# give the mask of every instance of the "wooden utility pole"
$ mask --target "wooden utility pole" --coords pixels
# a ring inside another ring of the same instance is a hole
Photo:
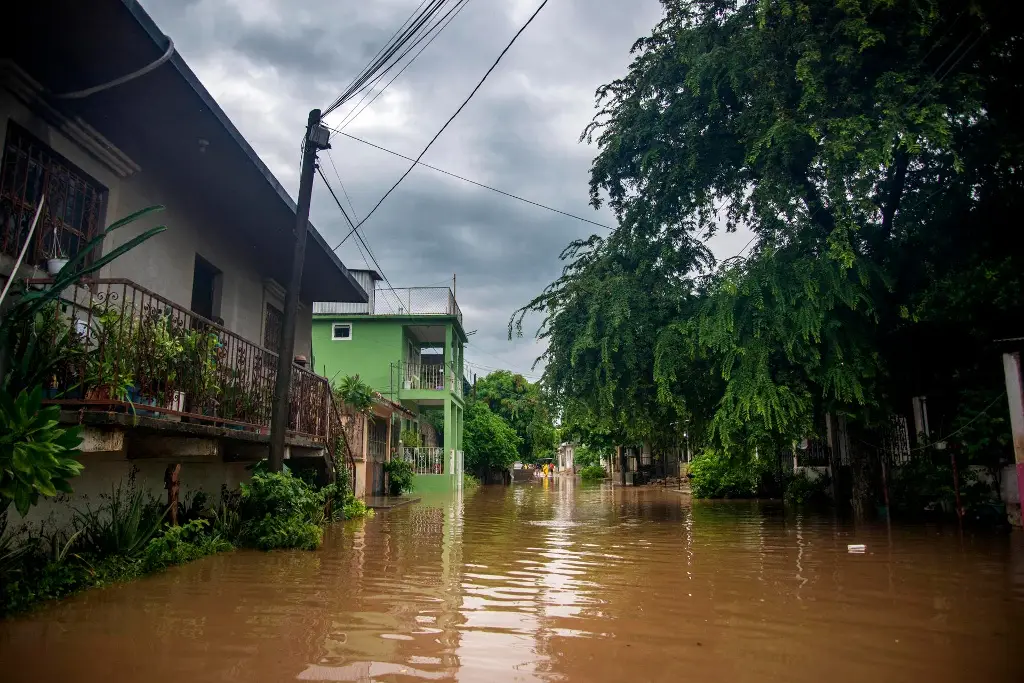
[[[271,419],[269,465],[272,472],[281,472],[283,467],[286,431],[288,427],[290,408],[290,392],[299,291],[301,286],[312,189],[318,150],[329,148],[330,131],[320,124],[321,111],[315,108],[309,114],[304,140],[302,166],[294,235],[293,258],[289,282],[286,291],[274,396]]]

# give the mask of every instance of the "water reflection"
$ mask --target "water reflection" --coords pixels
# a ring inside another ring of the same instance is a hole
[[[212,558],[141,581],[91,592],[14,621],[0,623],[0,654],[4,681],[401,681],[405,680],[518,681],[820,681],[1021,681],[1024,673],[1013,657],[1024,643],[1024,555],[1021,537],[966,537],[934,528],[853,527],[830,518],[787,514],[777,506],[748,503],[692,504],[674,492],[578,487],[558,480],[507,489],[484,488],[462,499],[435,499],[330,531],[320,553],[238,553]],[[848,554],[849,543],[867,544],[864,555]]]

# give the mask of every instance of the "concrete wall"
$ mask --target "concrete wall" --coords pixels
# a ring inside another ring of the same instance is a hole
[[[392,369],[403,357],[403,326],[399,321],[377,318],[352,316],[343,318],[318,316],[312,320],[312,344],[317,372],[336,382],[343,376],[359,374],[361,380],[386,396],[393,397],[391,392],[397,392],[399,379],[397,375],[392,379]],[[332,340],[332,326],[334,322],[345,322],[352,324],[352,335],[350,340]]]
[[[156,225],[166,225],[168,230],[143,244],[103,269],[99,276],[129,279],[186,308],[190,307],[195,259],[197,253],[221,271],[219,286],[220,296],[219,314],[227,328],[254,343],[262,345],[266,302],[275,300],[249,249],[226,237],[220,227],[220,220],[210,214],[200,188],[190,187],[185,177],[179,185],[161,179],[150,159],[132,159],[142,169],[127,177],[120,177],[114,169],[90,155],[77,143],[39,117],[0,84],[0,139],[6,139],[8,121],[13,120],[108,189],[106,214],[101,222],[106,225],[148,206],[161,203],[166,209],[111,234],[103,246],[105,253]],[[310,330],[312,302],[304,302],[296,335],[296,353],[311,354]],[[283,310],[283,304],[277,296],[277,307]],[[7,276],[10,264],[0,275]]]
[[[9,528],[13,531],[24,525],[37,529],[44,525],[49,529],[69,527],[74,518],[75,510],[85,510],[88,505],[94,509],[101,505],[114,488],[121,486],[127,489],[130,482],[159,501],[166,501],[164,476],[167,465],[173,463],[181,463],[179,500],[185,502],[187,497],[199,491],[205,492],[213,504],[218,503],[222,484],[235,491],[239,484],[249,479],[246,463],[224,463],[219,455],[167,458],[143,458],[127,459],[122,440],[110,438],[118,432],[89,429],[83,436],[93,445],[102,441],[121,446],[121,450],[84,453],[79,459],[84,466],[82,473],[71,481],[75,494],[40,499],[40,503],[32,508],[26,518],[21,518],[15,511],[9,517]]]

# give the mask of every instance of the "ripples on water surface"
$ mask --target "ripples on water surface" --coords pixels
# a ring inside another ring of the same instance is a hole
[[[148,683],[218,681],[766,681],[921,681],[1024,681],[1024,537],[959,537],[955,532],[919,527],[894,530],[890,538],[883,526],[857,529],[828,518],[785,516],[778,507],[750,503],[692,504],[673,493],[553,484],[481,489],[458,501],[428,501],[330,531],[320,553],[237,553],[214,557],[133,583],[87,593],[14,621],[0,622],[0,678],[4,681],[144,681]],[[848,543],[866,543],[867,554],[848,554]]]

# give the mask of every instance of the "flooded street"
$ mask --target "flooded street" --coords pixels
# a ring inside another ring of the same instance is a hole
[[[860,530],[825,517],[785,516],[779,507],[746,503],[693,503],[672,492],[583,487],[555,482],[548,485],[482,488],[457,501],[427,501],[329,531],[322,551],[273,553],[241,551],[210,558],[129,584],[89,592],[0,625],[2,681],[144,681],[148,683],[222,681],[681,681],[1024,681],[1024,538],[1020,536],[958,536],[954,530],[919,527],[894,529],[890,538],[884,526]],[[851,543],[866,544],[866,554],[848,553]]]

